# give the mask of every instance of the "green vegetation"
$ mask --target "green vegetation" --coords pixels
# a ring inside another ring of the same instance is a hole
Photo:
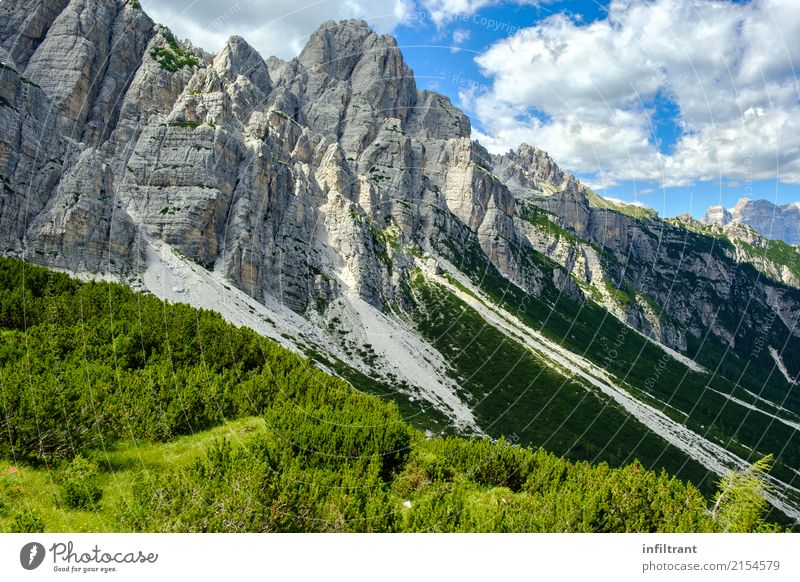
[[[100,503],[92,510],[72,509],[64,503],[61,494],[59,469],[50,470],[44,465],[26,463],[14,466],[14,474],[8,473],[7,463],[0,460],[0,498],[5,500],[4,508],[0,510],[0,531],[11,530],[14,519],[31,512],[45,525],[48,531],[65,531],[80,532],[120,530],[119,513],[123,504],[128,503],[135,483],[144,476],[164,473],[173,469],[181,470],[195,462],[216,440],[227,439],[239,446],[248,446],[254,438],[265,433],[264,418],[247,417],[227,422],[220,426],[190,435],[177,437],[166,443],[124,440],[87,452],[86,457],[99,468],[97,482],[102,492]]]
[[[268,113],[274,114],[283,119],[290,122],[298,128],[303,129],[303,126],[298,123],[293,117],[280,110],[275,109],[271,109]]]
[[[152,58],[158,62],[162,69],[172,72],[176,72],[186,67],[194,67],[200,65],[200,60],[196,55],[184,49],[170,32],[164,31],[162,35],[167,45],[153,48],[150,54]]]
[[[397,125],[394,125],[386,127],[386,130],[392,132],[405,136],[407,135],[405,131],[403,130],[401,126]]]
[[[43,533],[45,529],[44,523],[37,513],[27,508],[16,515],[9,529],[9,533]]]
[[[615,202],[602,197],[590,190],[587,190],[587,197],[590,205],[596,208],[614,211],[638,219],[651,219],[657,217],[657,212],[652,209],[634,205]]]
[[[741,246],[753,258],[763,257],[779,266],[786,266],[796,277],[800,278],[800,254],[796,248],[781,240],[765,240],[766,246],[757,248],[742,240],[738,240],[737,244]]]
[[[347,386],[321,373],[310,364],[251,331],[230,326],[216,313],[196,310],[184,305],[168,305],[150,296],[136,295],[121,285],[81,283],[62,275],[9,260],[0,261],[0,327],[3,331],[0,346],[1,401],[4,413],[0,421],[0,457],[52,464],[122,438],[162,442],[217,425],[228,418],[261,413],[277,394],[296,400],[311,392],[349,393]]]
[[[376,165],[372,165],[369,169],[367,173],[368,174],[367,178],[371,181],[377,185],[379,185],[381,182],[391,180],[391,176],[385,173],[383,169]]]
[[[5,258],[0,263],[0,402],[3,410],[0,453],[0,529],[12,531],[480,531],[719,531],[699,490],[670,476],[647,471],[637,462],[618,469],[562,459],[543,451],[517,446],[503,440],[428,437],[408,426],[396,405],[358,391],[312,366],[308,361],[251,332],[227,324],[215,313],[166,303],[115,284],[84,282]]]
[[[718,307],[717,320],[738,331],[735,346],[726,346],[712,334],[699,338],[688,333],[688,355],[713,372],[709,374],[696,373],[671,357],[666,365],[660,365],[664,352],[591,301],[577,302],[551,284],[553,267],[544,255],[524,249],[514,249],[514,258],[532,272],[540,271],[543,286],[536,296],[529,295],[500,274],[473,238],[458,242],[445,235],[437,241],[437,250],[447,257],[481,289],[489,301],[506,309],[528,326],[575,353],[583,355],[618,378],[623,388],[676,421],[752,462],[773,451],[778,451],[772,473],[789,484],[796,477],[792,469],[800,466],[800,434],[786,424],[727,399],[727,394],[795,423],[800,419],[800,391],[787,388],[765,345],[783,346],[783,361],[792,374],[800,367],[800,342],[776,315],[760,308],[751,298],[758,274],[752,266],[731,264],[730,278],[736,282],[729,297],[711,297]],[[508,373],[512,379],[520,360],[489,351],[475,358],[495,368],[495,376],[475,377],[479,381],[470,391],[482,406],[494,406],[510,410],[496,426],[483,427],[495,437],[501,429],[507,434],[516,430],[523,442],[575,458],[604,460],[616,466],[620,461],[613,448],[600,445],[589,458],[536,439],[530,427],[549,421],[551,434],[575,419],[535,416],[535,399],[528,400],[527,393],[518,402],[503,391]],[[662,273],[648,265],[628,264],[625,269],[651,278],[651,283],[641,288],[653,293],[662,288],[677,296],[680,285],[687,296],[714,292],[714,287],[701,276],[685,269],[677,282],[673,273]],[[713,254],[714,259],[727,260],[720,240],[667,226],[662,236],[661,252],[669,256]],[[665,466],[671,472],[692,481],[707,495],[713,492],[714,476],[691,462],[683,466],[684,454],[671,448],[662,455],[650,458],[641,448],[633,452],[647,468]],[[749,305],[748,315],[760,323],[756,333],[739,324],[736,305]],[[439,339],[450,343],[454,352],[476,350],[476,344],[463,341],[464,336]],[[607,423],[605,405],[595,409],[593,427]],[[780,410],[753,398],[753,393],[782,405]],[[534,380],[535,371],[528,382],[546,393],[548,385]],[[459,313],[451,311],[448,320],[460,325]],[[515,379],[518,395],[528,384]],[[620,446],[620,453],[631,453],[630,444]],[[525,431],[515,429],[514,415],[518,420]],[[553,400],[564,398],[566,392],[558,391]],[[554,394],[559,385],[550,383],[549,391]],[[626,430],[632,422],[618,422]],[[796,295],[796,291],[785,287],[785,293]],[[428,340],[436,342],[439,335],[430,335]],[[586,400],[595,396],[584,390]],[[652,297],[661,303],[664,297]],[[776,511],[774,519],[782,519]]]
[[[65,468],[61,480],[60,491],[61,499],[66,506],[73,509],[92,509],[96,508],[102,496],[102,490],[100,486],[97,465],[78,454]]]
[[[390,229],[392,228],[380,229],[370,221],[368,225],[372,239],[373,248],[375,249],[376,255],[385,265],[389,274],[392,275],[394,266],[390,253],[390,249],[395,253],[399,251],[399,244],[397,234]]]
[[[645,471],[638,463],[617,471],[604,465],[572,464],[545,452],[516,447],[504,441],[427,438],[416,434],[403,466],[398,468],[390,482],[381,477],[381,465],[367,458],[355,459],[336,456],[325,465],[312,456],[297,456],[274,439],[265,436],[251,447],[237,447],[228,442],[217,442],[205,456],[181,472],[167,474],[160,479],[136,484],[133,503],[122,512],[122,523],[135,530],[176,531],[407,531],[411,532],[610,531],[714,531],[717,527],[706,512],[704,499],[695,489],[665,475]],[[340,440],[321,430],[315,441],[317,446],[341,453]],[[383,451],[389,450],[398,443],[384,435]],[[293,438],[293,428],[280,433]]]
[[[169,127],[175,127],[195,129],[204,123],[197,121],[191,121],[181,120],[179,121],[173,121],[162,124]]]
[[[473,413],[482,427],[495,437],[513,434],[521,441],[576,460],[596,461],[603,460],[618,468],[638,459],[648,468],[664,467],[700,482],[706,477],[705,469],[642,425],[621,407],[587,385],[559,374],[521,343],[503,334],[445,288],[425,281],[420,273],[412,279],[415,325],[422,335],[447,357],[467,401],[472,402]]]
[[[635,294],[635,290],[629,287],[622,289],[615,287],[612,283],[607,280],[603,281],[605,288],[615,301],[622,306],[628,306],[636,302]]]
[[[520,217],[524,220],[553,236],[559,237],[573,243],[578,242],[578,238],[573,234],[561,227],[552,220],[556,217],[546,210],[533,204],[520,202],[519,207]]]
[[[764,497],[765,491],[771,488],[767,478],[773,459],[772,455],[768,455],[747,468],[739,471],[730,471],[725,478],[721,479],[718,484],[719,489],[715,497],[715,502],[711,511],[711,515],[724,532],[739,533],[754,531],[755,529],[769,527],[761,523],[762,517],[768,505]]]

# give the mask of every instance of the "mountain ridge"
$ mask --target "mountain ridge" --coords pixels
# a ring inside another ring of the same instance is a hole
[[[793,203],[778,205],[763,199],[754,200],[744,197],[739,199],[736,205],[732,209],[727,209],[722,206],[712,206],[700,220],[706,224],[723,227],[733,224],[741,224],[749,226],[765,238],[775,240],[781,240],[792,245],[800,245],[800,203]]]
[[[418,89],[395,41],[357,21],[322,25],[295,60],[263,59],[245,40],[234,36],[214,56],[179,40],[129,2],[72,1],[46,8],[21,1],[0,5],[1,20],[13,24],[29,11],[28,33],[17,39],[0,27],[0,46],[10,60],[0,68],[0,169],[4,186],[0,238],[4,254],[77,273],[104,274],[171,300],[212,308],[306,355],[364,389],[392,395],[428,428],[491,435],[514,434],[531,445],[554,442],[556,451],[619,463],[633,455],[686,470],[699,482],[757,455],[761,446],[795,442],[800,402],[793,379],[798,373],[800,294],[793,256],[750,231],[720,230],[684,219],[668,220],[604,200],[559,167],[544,151],[525,145],[505,156],[493,156],[470,137],[470,120],[443,96]],[[791,448],[776,456],[779,494],[771,500],[794,519],[800,516],[800,493],[794,484],[800,461]],[[102,39],[92,22],[108,23],[114,40]],[[730,407],[723,422],[716,421],[720,408]],[[631,423],[627,433],[606,430]],[[575,426],[560,430],[565,417]]]

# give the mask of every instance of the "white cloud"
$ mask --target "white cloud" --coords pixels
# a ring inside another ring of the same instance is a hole
[[[460,48],[459,47],[469,40],[471,35],[470,31],[466,29],[455,29],[452,34],[452,39],[453,45],[451,48],[451,52],[459,52]]]
[[[499,42],[477,58],[477,63],[493,82],[488,92],[462,91],[461,100],[485,130],[475,134],[491,151],[505,151],[526,140],[550,152],[555,158],[576,172],[597,174],[601,182],[613,183],[630,179],[662,182],[666,185],[687,184],[694,180],[727,178],[745,180],[777,177],[786,182],[800,183],[800,109],[795,71],[800,65],[800,15],[795,0],[755,0],[745,5],[719,0],[611,0],[608,18],[588,24],[578,23],[558,14]],[[653,101],[658,94],[677,105],[682,134],[669,156],[658,152],[653,134]]]
[[[439,28],[457,19],[474,15],[484,8],[501,4],[515,4],[538,7],[555,2],[560,0],[420,0],[420,4],[423,9],[425,18],[430,18]],[[482,21],[487,26],[500,30],[518,29],[517,25],[512,23],[502,23],[492,19]],[[481,24],[480,19],[476,24]]]
[[[469,30],[465,29],[455,29],[452,34],[453,44],[460,45],[469,40],[471,34]]]
[[[238,35],[243,37],[266,57],[274,55],[284,58],[296,57],[310,36],[324,21],[351,18],[364,18],[380,32],[390,32],[401,22],[408,20],[412,15],[413,0],[348,0],[344,2],[332,0],[234,0],[230,3],[221,3],[214,0],[142,0],[141,5],[153,19],[168,26],[181,38],[188,38],[195,44],[211,51],[220,49],[231,35]]]
[[[501,0],[422,0],[421,4],[426,10],[430,18],[437,26],[441,26],[451,21],[460,16],[475,14],[479,10],[488,6],[499,4]]]

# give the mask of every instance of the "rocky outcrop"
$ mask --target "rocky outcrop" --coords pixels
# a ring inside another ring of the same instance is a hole
[[[347,21],[342,23],[328,22],[312,35],[297,60],[297,66],[284,72],[284,77],[278,81],[299,97],[303,121],[312,129],[332,142],[338,142],[348,155],[357,154],[373,141],[385,118],[399,119],[401,124],[405,124],[417,99],[416,85],[413,74],[406,64],[393,37],[376,35],[363,21]]]
[[[516,187],[522,196],[526,195],[534,195],[538,192],[544,195],[560,192],[579,192],[585,189],[576,178],[559,167],[548,153],[524,143],[516,150],[500,156],[493,156],[492,160],[495,171],[500,178],[512,188]]]
[[[55,19],[41,43],[36,48],[25,66],[25,75],[41,86],[48,95],[63,121],[61,133],[80,140],[86,122],[92,115],[93,132],[102,131],[112,115],[115,102],[125,87],[128,78],[140,61],[152,23],[143,12],[121,3],[92,0],[72,0]]]
[[[494,170],[499,178],[508,185],[520,203],[517,210],[518,224],[535,250],[558,263],[577,283],[586,298],[598,302],[620,319],[667,346],[683,351],[687,349],[689,335],[698,337],[710,330],[725,346],[735,342],[736,330],[730,323],[738,318],[748,327],[758,328],[760,317],[747,312],[720,317],[720,304],[725,303],[724,311],[737,311],[729,303],[736,298],[756,294],[763,309],[785,312],[785,306],[776,300],[782,285],[796,286],[797,275],[784,265],[773,263],[757,251],[766,247],[766,240],[755,231],[731,221],[718,233],[706,232],[703,223],[684,218],[673,222],[660,221],[655,215],[605,201],[557,166],[545,152],[524,144],[518,150],[493,158]],[[739,265],[751,266],[766,276],[759,279],[755,271],[744,274]],[[736,242],[743,240],[749,245],[746,251]]]

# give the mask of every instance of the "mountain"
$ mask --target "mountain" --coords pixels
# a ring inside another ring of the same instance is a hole
[[[743,224],[751,227],[765,238],[775,240],[782,240],[792,245],[800,245],[800,204],[795,203],[779,206],[765,200],[753,200],[746,198],[741,198],[733,209],[728,210],[721,206],[712,206],[701,219],[702,223],[723,227],[732,224]]]
[[[90,278],[111,278],[168,300],[216,310],[232,323],[250,328],[307,357],[361,389],[395,400],[409,422],[432,432],[501,436],[573,458],[622,465],[638,459],[648,468],[664,467],[710,492],[717,475],[774,453],[772,504],[792,521],[800,520],[800,393],[795,380],[800,371],[800,283],[796,248],[765,239],[750,229],[709,226],[686,217],[664,220],[648,210],[603,199],[562,169],[543,151],[527,145],[496,157],[471,138],[470,120],[445,97],[419,88],[393,37],[376,34],[362,20],[324,23],[295,60],[265,59],[243,39],[233,36],[217,54],[209,54],[152,22],[135,1],[76,0],[44,3],[19,0],[0,4],[0,181],[0,242],[4,254]]]

